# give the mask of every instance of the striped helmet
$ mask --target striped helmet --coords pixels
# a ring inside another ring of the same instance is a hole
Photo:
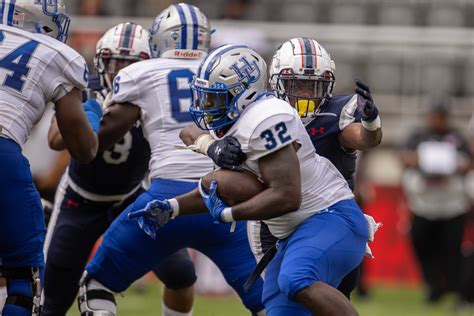
[[[272,60],[270,71],[270,85],[279,98],[288,102],[297,109],[301,118],[311,118],[326,101],[331,98],[333,89],[335,82],[335,64],[328,53],[315,39],[304,38],[294,38],[284,43],[276,52]]]
[[[67,41],[70,19],[65,10],[64,0],[2,0],[0,6],[0,24],[12,26],[34,33],[41,33],[52,37],[63,42]]]
[[[110,62],[119,60],[133,62],[149,59],[151,55],[148,39],[149,35],[148,31],[138,24],[128,22],[116,25],[108,30],[97,43],[96,48],[96,54],[94,58],[94,65],[101,79],[102,86],[110,90],[112,86],[113,79],[106,74],[116,74],[119,69],[113,69],[116,67]]]
[[[263,58],[252,49],[244,45],[227,44],[212,50],[209,54],[201,63],[191,87],[193,91],[193,102],[190,108],[190,113],[198,127],[207,130],[218,130],[235,122],[246,107],[266,92],[267,78],[267,67]]]
[[[154,57],[197,59],[203,57],[209,51],[211,35],[210,26],[206,16],[195,6],[183,3],[179,3],[170,6],[159,14],[155,19],[150,31],[150,45],[152,49]]]

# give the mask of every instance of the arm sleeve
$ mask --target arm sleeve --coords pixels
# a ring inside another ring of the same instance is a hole
[[[297,117],[287,114],[279,114],[268,118],[263,121],[255,128],[250,137],[247,145],[248,149],[248,153],[246,153],[249,160],[257,160],[290,144],[297,140],[298,134],[298,126]]]
[[[357,101],[358,95],[354,94],[349,100],[346,104],[343,105],[339,114],[339,127],[340,131],[343,131],[346,127],[352,123],[357,122],[361,122],[361,115],[357,109]]]
[[[89,72],[88,67],[83,57],[78,55],[72,59],[67,62],[62,63],[58,63],[59,68],[62,74],[57,76],[56,77],[52,84],[50,98],[54,103],[63,97],[75,88],[82,90],[87,87],[88,82],[88,78]],[[60,64],[65,64],[64,66]]]

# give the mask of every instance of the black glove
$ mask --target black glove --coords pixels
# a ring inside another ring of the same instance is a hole
[[[358,95],[357,102],[357,106],[358,110],[361,114],[363,120],[369,122],[374,121],[377,117],[379,115],[379,111],[373,100],[368,86],[359,79],[355,79],[356,87],[355,91]]]
[[[207,154],[214,162],[215,164],[224,169],[227,169],[235,171],[241,171],[242,169],[240,165],[247,159],[246,155],[241,151],[241,145],[236,138],[231,136],[227,136],[222,139],[216,141],[211,144],[208,149]]]

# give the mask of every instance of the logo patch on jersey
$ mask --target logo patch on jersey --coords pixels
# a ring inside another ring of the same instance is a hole
[[[237,75],[238,75],[239,79],[239,81],[244,81],[242,80],[247,79],[250,84],[255,82],[260,78],[261,74],[260,70],[256,61],[254,61],[251,63],[247,60],[245,56],[241,58],[238,60],[242,63],[240,67],[239,66],[237,62],[232,65],[231,65],[230,69],[234,70]]]

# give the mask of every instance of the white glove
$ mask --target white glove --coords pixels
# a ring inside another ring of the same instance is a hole
[[[379,228],[383,226],[381,222],[376,222],[374,218],[370,215],[364,214],[368,227],[368,242],[373,242],[375,234]],[[369,246],[367,242],[366,245],[366,251],[365,255],[369,257],[370,258],[374,259],[376,257],[374,257],[370,247]]]

